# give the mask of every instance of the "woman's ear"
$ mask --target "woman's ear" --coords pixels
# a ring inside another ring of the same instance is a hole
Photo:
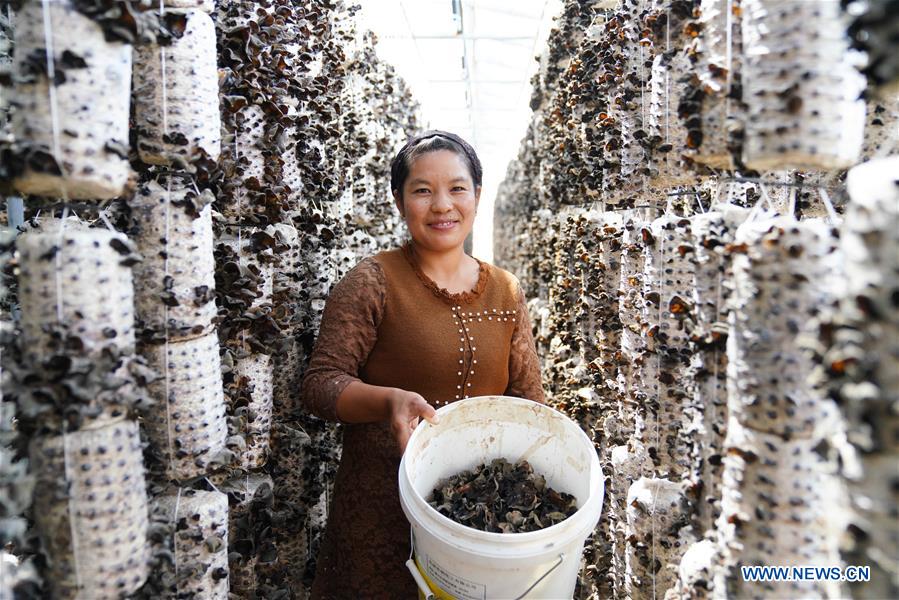
[[[482,186],[477,186],[475,192],[475,211],[476,213],[479,205],[480,196],[482,190]]]
[[[405,217],[403,203],[402,199],[397,190],[392,190],[392,192],[395,204],[400,214],[403,219]]]

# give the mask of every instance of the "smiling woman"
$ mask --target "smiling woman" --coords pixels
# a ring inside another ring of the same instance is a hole
[[[462,246],[473,225],[481,191],[482,171],[476,152],[458,136],[434,130],[411,139],[393,160],[390,177],[394,200],[407,225],[411,239],[404,246],[363,260],[333,289],[325,309],[317,343],[302,385],[303,404],[317,416],[345,423],[343,450],[329,519],[318,562],[312,598],[416,597],[416,585],[404,565],[409,553],[409,527],[399,504],[397,473],[402,452],[419,419],[435,420],[435,408],[464,398],[486,395],[517,396],[543,402],[538,361],[523,294],[514,275],[467,255]]]

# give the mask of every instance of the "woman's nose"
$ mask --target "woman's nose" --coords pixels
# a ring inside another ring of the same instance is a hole
[[[447,212],[452,209],[453,203],[447,192],[438,192],[434,194],[431,204],[431,210],[435,212]]]

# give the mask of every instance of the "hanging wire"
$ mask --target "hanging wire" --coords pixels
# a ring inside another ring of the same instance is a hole
[[[54,254],[54,278],[56,298],[56,308],[57,324],[62,326],[64,322],[63,305],[64,304],[61,274],[64,243],[65,226],[68,218],[69,209],[67,205],[64,205],[61,215],[61,219],[56,244],[56,251]]]
[[[173,466],[174,448],[172,436],[171,413],[170,382],[169,364],[171,359],[170,355],[169,304],[164,303],[163,309],[164,325],[164,350],[163,354],[164,366],[164,401],[166,409],[166,422],[168,453],[166,469],[174,478]],[[164,286],[169,280],[169,249],[172,171],[168,171],[166,179],[166,189],[164,207]],[[163,143],[168,137],[168,123],[167,74],[164,47],[159,45],[162,91],[161,89],[163,136]],[[159,13],[160,19],[164,19],[165,13],[164,0],[159,0]]]
[[[204,476],[203,479],[214,491],[220,494],[223,494],[220,489],[216,486],[212,480],[210,480],[208,476]]]
[[[74,487],[75,481],[72,475],[70,445],[69,446],[70,434],[67,424],[63,436],[64,475],[67,486],[67,501],[69,513],[69,531],[71,539],[72,555],[72,560],[76,583],[76,589],[81,591],[82,583],[80,569],[79,550],[77,540],[77,533],[75,523],[75,518],[76,513],[74,509],[73,502],[75,495],[75,491]]]
[[[98,212],[98,215],[100,219],[104,224],[107,229],[112,232],[117,232],[117,231],[110,221],[108,217],[107,210],[103,209]]]
[[[42,0],[43,31],[44,35],[48,85],[51,119],[51,129],[53,148],[53,156],[60,171],[60,193],[64,200],[68,202],[68,192],[65,179],[66,175],[61,150],[58,101],[55,83],[56,76],[53,37],[52,17],[50,11],[50,0]]]
[[[236,220],[238,255],[238,264],[242,266],[242,256],[241,252],[242,242],[242,228],[241,224],[242,218],[242,193],[237,189],[237,213]],[[239,151],[238,138],[240,130],[240,124],[236,111],[234,114],[234,130],[232,140],[234,159],[235,164],[239,164]]]
[[[759,186],[760,192],[760,196],[747,215],[745,222],[753,222],[761,210],[762,203],[766,203],[769,210],[772,210],[774,206],[767,192],[766,184],[760,182]]]
[[[177,580],[179,562],[178,557],[177,522],[177,516],[179,511],[182,492],[182,487],[179,486],[178,488],[174,510],[171,521],[172,528],[173,552],[173,566],[175,579]]]
[[[170,381],[169,364],[171,359],[169,341],[169,309],[168,304],[164,304],[164,397],[164,401],[166,409],[166,426],[167,432],[168,458],[167,470],[172,467],[172,459],[175,455],[172,437],[170,388]],[[170,230],[170,201],[171,175],[167,181],[164,226],[165,248],[164,255],[164,286],[169,280],[169,254],[168,249]]]
[[[708,211],[705,207],[702,201],[701,194],[700,192],[695,192],[695,197],[696,201],[700,208],[703,214],[706,214]]]
[[[819,187],[818,189],[820,197],[824,204],[832,224],[837,226],[841,221],[840,217],[838,216],[827,191],[824,187]]]
[[[725,63],[726,73],[725,102],[725,123],[730,122],[731,112],[731,93],[733,82],[733,29],[734,25],[733,20],[733,0],[727,0],[726,5],[726,54]]]
[[[63,199],[63,210],[57,240],[57,249],[54,256],[57,323],[62,326],[64,320],[63,309],[63,293],[61,279],[63,242],[68,215],[68,191],[66,185],[66,175],[61,150],[58,99],[56,92],[55,81],[56,77],[53,36],[52,16],[50,12],[50,0],[42,0],[42,14],[48,86],[48,93],[51,117],[51,132],[53,157],[60,171],[60,192]]]
[[[638,40],[640,67],[641,95],[641,109],[642,127],[646,127],[647,118],[646,114],[647,110],[646,103],[645,68],[644,47]]]
[[[58,103],[55,85],[56,73],[55,68],[52,19],[49,0],[42,0],[42,14],[47,74],[47,80],[51,119],[51,131],[54,157],[60,172],[60,192],[64,202],[57,240],[57,245],[54,260],[57,324],[62,325],[64,320],[63,307],[63,292],[61,280],[63,241],[69,212],[65,168],[62,158],[61,148]],[[70,438],[67,423],[63,431],[63,445],[64,479],[67,485],[67,501],[69,516],[69,532],[71,540],[73,567],[77,591],[82,588],[82,583],[77,533],[75,525],[74,494],[74,480],[71,467]]]
[[[666,145],[670,143],[670,71],[670,63],[665,66],[665,137]],[[666,9],[666,54],[670,52],[670,47],[671,43],[670,38],[670,11]]]
[[[663,274],[658,281],[659,295],[658,318],[658,331],[656,341],[656,366],[657,370],[656,389],[656,403],[658,407],[655,419],[654,441],[657,454],[661,453],[659,422],[661,404],[660,400],[661,390],[661,349],[658,342],[658,335],[661,334],[665,291],[665,278]],[[656,503],[658,495],[657,489],[653,494],[650,515],[652,539],[651,550],[652,594],[653,599],[657,598],[656,579],[656,571],[654,567],[656,560],[657,532],[656,509]],[[660,265],[663,264],[665,248],[665,236],[661,234],[660,239],[658,256]],[[662,268],[656,271],[663,273]],[[656,474],[653,468],[654,479]]]

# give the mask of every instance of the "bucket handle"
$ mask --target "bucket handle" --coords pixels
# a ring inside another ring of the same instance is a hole
[[[426,600],[434,600],[435,596],[422,575],[418,566],[413,558],[415,545],[414,542],[414,532],[410,526],[410,557],[405,563],[421,592]],[[565,557],[565,553],[560,553],[557,562],[542,575],[521,594],[514,600],[521,600],[537,586],[542,581],[564,562]]]
[[[564,562],[565,557],[564,553],[560,553],[559,556],[558,561],[541,576],[526,590],[519,596],[514,599],[516,600],[521,600],[529,593],[542,581]]]
[[[415,580],[425,600],[433,600],[435,597],[433,593],[430,589],[419,570],[414,560],[410,558],[405,563],[412,576]]]
[[[435,596],[426,582],[413,558],[415,550],[415,540],[413,528],[410,525],[410,552],[409,559],[404,563],[407,567],[419,588],[425,600],[434,600]]]

